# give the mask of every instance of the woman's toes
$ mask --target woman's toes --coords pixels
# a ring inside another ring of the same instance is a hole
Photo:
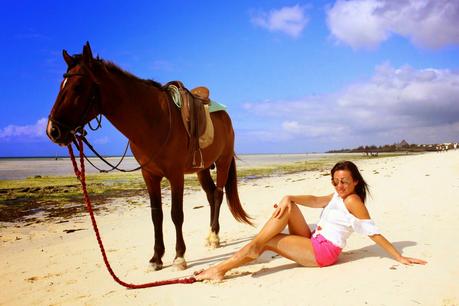
[[[206,270],[203,269],[193,272],[193,275],[196,276],[200,274]]]

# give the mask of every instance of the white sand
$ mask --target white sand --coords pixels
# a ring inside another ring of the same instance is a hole
[[[367,204],[372,216],[385,236],[405,255],[424,259],[430,262],[425,266],[404,266],[390,258],[368,238],[357,234],[351,236],[338,264],[324,268],[305,268],[269,252],[253,263],[230,272],[227,279],[220,284],[198,283],[190,285],[174,285],[138,290],[127,290],[113,281],[105,268],[87,215],[62,223],[46,223],[2,227],[0,234],[0,305],[261,305],[459,305],[459,247],[458,241],[459,193],[459,150],[446,153],[435,153],[361,161],[357,163],[370,186],[372,195]],[[169,198],[166,194],[164,227],[166,248],[163,271],[154,272],[147,262],[153,254],[153,230],[148,206],[142,205],[134,208],[123,205],[124,199],[114,200],[112,213],[98,216],[98,222],[111,264],[120,278],[132,284],[185,276],[224,259],[241,247],[253,236],[272,212],[272,205],[285,194],[327,194],[333,191],[329,178],[316,171],[250,181],[239,186],[240,196],[248,213],[255,218],[258,228],[236,223],[224,203],[221,214],[221,248],[209,249],[203,245],[208,231],[209,210],[203,191],[185,194],[185,217],[184,232],[187,249],[186,258],[190,267],[185,271],[175,272],[171,266],[175,253],[175,232],[170,216]],[[320,211],[304,207],[305,218],[311,224],[317,221]],[[70,233],[64,233],[68,229],[83,229]],[[138,198],[142,202],[148,202],[146,198]]]

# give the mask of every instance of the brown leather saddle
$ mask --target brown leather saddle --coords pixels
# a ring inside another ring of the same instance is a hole
[[[208,109],[210,102],[208,88],[202,86],[194,88],[190,91],[184,87],[183,83],[179,81],[171,81],[164,86],[169,91],[178,90],[181,102],[180,108],[182,120],[190,140],[190,150],[192,154],[192,166],[195,168],[204,168],[201,149],[210,145],[213,140],[213,126]],[[197,154],[199,158],[199,166],[196,158]]]

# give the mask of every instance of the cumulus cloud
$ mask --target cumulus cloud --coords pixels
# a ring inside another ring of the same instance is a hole
[[[251,22],[255,25],[273,32],[281,32],[285,34],[294,38],[298,38],[309,21],[304,11],[306,7],[298,5],[288,7],[284,7],[277,10],[272,10],[268,12],[262,12],[254,13],[251,17]]]
[[[272,124],[273,120],[278,123],[275,128],[271,127],[264,132],[271,133],[270,141],[297,140],[304,143],[327,143],[328,149],[355,146],[363,144],[382,144],[393,143],[402,139],[418,143],[435,143],[445,141],[459,141],[459,73],[445,69],[417,69],[407,66],[395,68],[386,63],[377,67],[372,78],[360,83],[353,84],[336,93],[321,96],[307,97],[292,101],[267,101],[259,103],[247,103],[244,107],[246,111],[260,118],[258,129],[264,130],[262,123],[268,119]]]
[[[46,136],[45,131],[47,122],[47,118],[40,118],[35,124],[27,125],[14,125],[12,124],[0,129],[0,141],[8,141],[13,140],[17,138],[28,140],[38,140],[43,138]]]
[[[413,44],[426,48],[439,48],[449,45],[457,45],[459,41],[459,28],[457,22],[459,18],[459,2],[455,0],[428,0],[424,1],[412,0],[399,1],[383,0],[352,0],[348,1],[338,0],[334,5],[327,9],[327,23],[332,35],[337,41],[346,43],[354,48],[365,48],[370,49],[375,48],[393,34],[397,34],[409,38]]]

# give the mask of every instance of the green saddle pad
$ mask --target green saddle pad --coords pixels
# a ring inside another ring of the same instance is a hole
[[[226,111],[227,107],[224,105],[213,100],[209,100],[211,101],[209,108],[209,111],[210,113],[220,111]]]

